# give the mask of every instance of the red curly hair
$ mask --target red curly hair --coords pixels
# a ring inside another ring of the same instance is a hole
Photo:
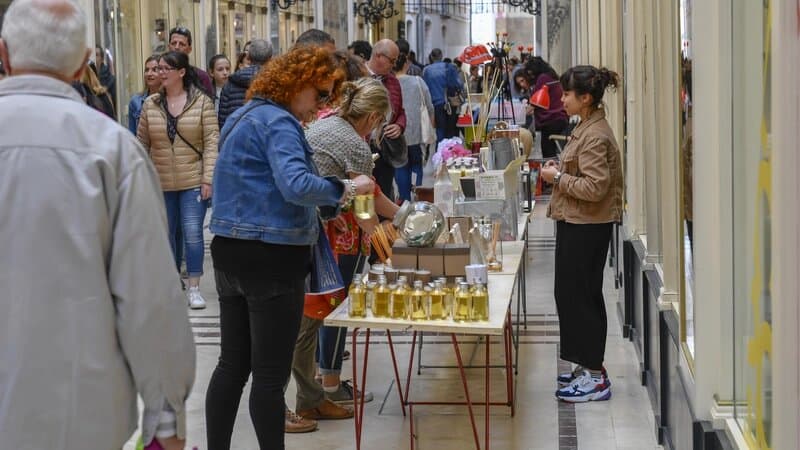
[[[307,86],[317,86],[328,81],[333,81],[333,88],[331,92],[332,102],[339,98],[342,83],[346,77],[346,73],[341,62],[332,56],[328,51],[318,47],[303,46],[293,48],[283,55],[271,59],[264,68],[260,70],[254,79],[247,93],[247,100],[254,96],[266,98],[284,106],[288,106],[296,95]]]

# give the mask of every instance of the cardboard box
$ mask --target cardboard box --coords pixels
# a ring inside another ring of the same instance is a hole
[[[470,249],[469,244],[447,244],[444,249],[444,272],[447,277],[462,276],[466,276],[465,266],[470,264]]]
[[[396,268],[418,269],[418,248],[408,246],[404,241],[398,239],[393,243],[392,250],[392,265]]]
[[[444,269],[444,259],[443,257],[444,245],[440,244],[436,244],[434,247],[428,247],[418,248],[418,269],[427,270],[431,272],[431,277],[434,278],[442,276],[445,274]]]

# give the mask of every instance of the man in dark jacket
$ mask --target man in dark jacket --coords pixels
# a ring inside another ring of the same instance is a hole
[[[246,93],[250,86],[251,82],[263,65],[267,63],[272,56],[272,47],[268,41],[261,39],[256,39],[251,41],[246,51],[248,57],[251,65],[236,72],[229,77],[228,81],[223,88],[220,95],[218,114],[218,120],[220,129],[222,129],[228,116],[230,115],[240,107],[244,105]]]
[[[170,30],[169,41],[169,50],[181,52],[189,55],[192,51],[192,34],[187,28],[179,26]],[[198,87],[210,97],[213,99],[216,93],[211,78],[207,72],[197,67],[192,66],[195,71],[200,84]]]

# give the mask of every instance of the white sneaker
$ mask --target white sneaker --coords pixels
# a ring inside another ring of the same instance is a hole
[[[190,287],[187,294],[189,303],[189,307],[192,309],[206,309],[206,302],[200,293],[199,287]]]

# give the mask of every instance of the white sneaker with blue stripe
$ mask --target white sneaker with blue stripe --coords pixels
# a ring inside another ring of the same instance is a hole
[[[557,382],[560,388],[572,384],[579,375],[585,370],[581,365],[577,365],[574,370],[570,372],[566,372],[562,373],[557,376]],[[602,370],[602,374],[606,379],[610,385],[611,384],[610,379],[605,368],[603,366]]]
[[[600,378],[592,377],[589,371],[585,370],[570,384],[555,391],[555,396],[560,400],[573,403],[607,400],[611,398],[610,384],[606,376],[602,374]]]

